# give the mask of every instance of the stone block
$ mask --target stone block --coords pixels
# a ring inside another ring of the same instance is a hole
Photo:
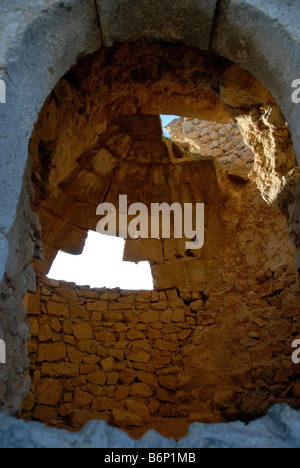
[[[144,383],[133,383],[130,389],[129,394],[131,396],[137,398],[147,398],[153,395],[154,392],[150,386]]]
[[[82,323],[83,324],[74,325],[73,328],[73,333],[76,339],[79,340],[92,340],[94,337],[94,335],[90,325]]]
[[[102,301],[98,301],[96,302],[92,302],[87,304],[86,309],[89,311],[102,312],[106,312],[108,308],[107,303],[108,302]]]
[[[160,376],[158,379],[160,386],[169,390],[176,391],[178,382],[178,378],[171,375],[167,375],[169,376]]]
[[[113,3],[108,0],[97,0],[98,7],[101,20],[103,40],[105,45],[110,47],[116,42],[123,42],[141,37],[145,37],[151,41],[163,41],[181,43],[196,46],[207,51],[209,47],[211,34],[213,26],[216,4],[216,0],[202,0],[200,3],[195,0],[188,0],[184,3],[174,0],[171,4],[167,2],[156,1],[147,0],[141,3],[139,0],[132,0],[129,5],[126,0],[119,0]]]
[[[159,321],[159,314],[155,311],[147,311],[149,312],[142,313],[140,316],[140,321],[143,323],[153,323]]]
[[[44,362],[42,361],[51,362],[60,361],[66,357],[66,349],[65,345],[61,342],[56,342],[58,343],[50,344],[42,344],[39,346],[37,358],[37,362]]]
[[[41,372],[42,376],[48,376],[54,378],[69,378],[73,377],[78,376],[79,372],[79,366],[75,364],[65,363],[61,363],[53,364],[43,363],[42,365]]]
[[[120,373],[119,378],[120,382],[124,384],[132,384],[134,381],[137,375],[137,374],[134,370],[130,369],[125,369],[124,371]]]
[[[156,375],[154,374],[149,373],[145,372],[138,372],[137,376],[140,381],[152,387],[158,387],[158,381]]]
[[[62,386],[56,380],[50,379],[45,379],[38,388],[37,395],[37,404],[40,405],[53,406],[55,407],[58,403],[62,395]]]
[[[163,263],[163,254],[161,241],[158,239],[143,239],[137,240],[129,239],[131,240],[126,240],[123,260],[138,263],[138,262],[147,261],[155,263]]]
[[[172,322],[178,323],[179,322],[185,322],[185,313],[184,309],[175,309],[172,315]]]
[[[112,410],[118,407],[119,405],[118,401],[117,401],[114,399],[106,397],[99,397],[94,400],[92,404],[92,411],[105,411]]]
[[[104,386],[107,380],[106,374],[102,371],[97,371],[90,374],[89,374],[87,378],[89,382],[94,384]]]
[[[69,316],[70,315],[68,306],[64,304],[49,301],[47,304],[47,310],[49,315],[54,316],[63,317],[68,318]]]
[[[90,405],[93,400],[93,396],[89,393],[78,389],[76,389],[74,395],[74,397],[73,402],[75,406],[80,408],[80,407],[88,405]]]
[[[132,353],[127,356],[127,359],[130,361],[140,363],[145,363],[149,362],[150,358],[150,355],[144,351],[139,351],[141,352]]]

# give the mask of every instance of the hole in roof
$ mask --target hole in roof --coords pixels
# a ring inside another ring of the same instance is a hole
[[[95,232],[89,231],[85,246],[82,254],[78,256],[67,254],[61,251],[57,255],[53,263],[50,271],[48,277],[52,279],[73,282],[80,286],[84,285],[88,285],[92,288],[119,288],[125,290],[153,290],[153,280],[149,262],[141,262],[138,264],[123,261],[123,256],[125,241],[119,238],[99,234]]]
[[[180,118],[179,116],[175,115],[161,115],[162,126],[163,128],[163,133],[164,137],[169,138],[170,138],[170,132],[165,128],[174,120]]]

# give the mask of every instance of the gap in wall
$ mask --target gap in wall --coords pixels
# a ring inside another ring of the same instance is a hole
[[[125,241],[119,238],[102,235],[93,231],[89,231],[85,246],[82,254],[78,256],[69,254],[59,251],[52,265],[48,278],[58,280],[63,280],[69,282],[73,282],[80,286],[84,285],[88,285],[93,288],[105,287],[110,289],[119,288],[126,290],[153,290],[153,282],[151,270],[149,262],[141,262],[138,264],[123,261],[123,256]]]
[[[169,124],[175,120],[180,118],[180,116],[174,115],[163,115],[159,116],[161,117],[163,132],[163,136],[170,139],[170,131],[166,128]]]

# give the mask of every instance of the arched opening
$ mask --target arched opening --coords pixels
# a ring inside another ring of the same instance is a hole
[[[23,398],[29,391],[30,382],[25,371],[28,367],[26,314],[22,300],[27,291],[35,291],[35,280],[33,272],[29,266],[33,252],[38,256],[40,245],[38,218],[29,213],[29,199],[26,186],[21,189],[28,153],[28,143],[34,123],[47,96],[58,81],[76,62],[78,58],[99,50],[102,45],[110,47],[117,41],[122,42],[144,36],[151,41],[175,42],[212,51],[238,64],[253,74],[272,94],[278,103],[289,126],[298,160],[300,144],[299,124],[300,106],[294,105],[291,99],[291,84],[298,75],[299,67],[299,23],[294,2],[263,5],[259,2],[205,1],[189,2],[189,9],[175,1],[170,5],[164,2],[146,1],[141,5],[136,2],[122,2],[76,0],[63,2],[21,2],[4,4],[2,10],[2,34],[5,39],[0,50],[0,76],[7,85],[7,106],[2,106],[0,114],[0,177],[3,196],[1,200],[0,253],[1,300],[0,309],[1,336],[7,345],[7,365],[0,368],[0,409],[9,414],[16,414]],[[298,271],[300,266],[299,231],[299,184],[296,199],[283,191],[283,200],[289,200],[289,210],[292,215],[291,233],[297,247],[296,256]],[[26,428],[24,432],[31,432],[36,442],[36,433],[30,424],[20,423],[19,427]],[[283,429],[278,436],[268,440],[272,446],[274,439],[280,446],[283,436]],[[284,421],[281,411],[279,427],[285,427],[292,411]],[[231,429],[231,424],[223,430],[218,428],[218,438]],[[1,418],[14,426],[15,422],[1,414]],[[115,433],[107,427],[106,435],[113,438]],[[128,439],[124,438],[119,442],[128,448]],[[252,437],[251,432],[245,426],[243,432]],[[3,438],[7,436],[5,424]],[[158,440],[164,447],[165,441]],[[47,441],[51,435],[47,432]]]
[[[249,180],[250,160],[241,167],[225,152],[226,160],[218,162],[214,142],[230,133],[238,123],[247,144],[255,150],[256,166],[253,171],[265,200],[275,202],[288,213],[287,197],[293,199],[298,171],[288,129],[272,96],[248,73],[220,57],[196,49],[140,41],[115,46],[83,59],[55,86],[40,114],[30,144],[32,182],[35,189],[33,208],[41,220],[44,260],[35,260],[34,265],[38,278],[38,292],[26,298],[32,337],[29,344],[32,380],[31,391],[24,404],[23,418],[40,420],[56,427],[81,428],[87,420],[99,418],[126,430],[136,438],[152,427],[168,437],[182,438],[191,422],[217,422],[241,419],[247,421],[263,414],[273,403],[286,401],[297,408],[296,373],[289,359],[291,341],[298,332],[297,315],[298,284],[294,264],[295,251],[288,238],[285,217],[264,202],[254,182]],[[197,252],[186,250],[184,240],[168,239],[126,240],[125,257],[131,261],[150,260],[156,290],[152,293],[125,294],[121,291],[90,290],[64,283],[48,282],[44,277],[59,249],[72,253],[81,253],[88,228],[95,230],[97,223],[96,206],[104,201],[118,205],[119,194],[126,194],[131,203],[200,202],[206,206],[205,247]],[[159,116],[163,113],[184,116],[183,131],[188,137],[191,118],[214,123],[207,154],[197,154],[191,147],[164,140]],[[245,148],[234,142],[233,147],[241,153]],[[174,419],[180,419],[180,428],[174,426]]]

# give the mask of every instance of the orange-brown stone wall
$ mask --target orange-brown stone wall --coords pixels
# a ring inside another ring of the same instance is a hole
[[[28,344],[31,366],[30,371],[32,382],[31,391],[23,404],[22,418],[38,420],[52,426],[78,430],[89,420],[102,419],[127,431],[134,437],[139,437],[151,427],[168,437],[180,438],[186,435],[191,421],[218,422],[241,418],[247,420],[262,414],[274,403],[285,401],[296,407],[300,392],[300,368],[291,362],[291,342],[300,334],[299,287],[295,282],[295,275],[289,274],[280,296],[272,293],[273,280],[261,277],[259,295],[250,295],[243,298],[238,289],[220,293],[216,291],[208,297],[199,292],[180,292],[175,289],[161,292],[94,289],[46,279],[39,280],[37,293],[26,296],[32,337]]]

